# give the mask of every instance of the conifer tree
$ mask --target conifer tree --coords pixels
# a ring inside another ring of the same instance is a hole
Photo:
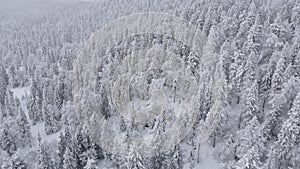
[[[63,163],[63,169],[77,169],[77,167],[78,169],[77,162],[74,152],[72,151],[70,147],[66,147],[66,148],[63,158],[64,158]]]
[[[26,163],[24,161],[18,154],[17,152],[16,154],[14,154],[11,160],[11,169],[27,169],[28,167]]]
[[[249,90],[248,94],[245,101],[245,108],[244,112],[242,116],[242,121],[244,122],[244,126],[255,116],[260,119],[261,117],[261,115],[259,113],[259,107],[258,103],[259,103],[258,97],[259,99],[258,92],[258,86],[257,81],[254,81],[250,89]]]
[[[87,161],[87,163],[84,168],[85,169],[98,169],[97,164],[96,166],[96,161],[94,159],[90,159],[90,157]]]
[[[32,137],[30,129],[30,125],[24,112],[20,106],[19,110],[19,114],[17,119],[18,127],[20,135],[21,141],[22,139],[23,145],[24,147],[28,145],[29,144],[31,148],[32,144],[31,143]]]
[[[1,140],[1,148],[5,151],[10,155],[12,155],[16,150],[17,149],[16,144],[10,134],[8,129],[5,126],[4,129],[2,131],[1,138],[0,136]]]
[[[173,150],[171,155],[172,155],[169,164],[170,162],[169,166],[170,164],[169,168],[178,169],[182,169],[183,167],[183,163],[184,165],[183,161],[182,150],[181,151],[180,146],[181,145],[177,144],[174,146],[174,150]]]
[[[59,142],[58,148],[59,164],[59,168],[63,168],[63,159],[64,161],[63,157],[65,152],[67,142],[66,142],[64,134],[61,132],[60,131]]]
[[[139,152],[135,150],[132,150],[129,157],[128,158],[128,169],[145,169],[146,167],[144,163],[144,160]]]
[[[46,147],[47,146],[43,145],[42,140],[39,134],[38,135],[38,149],[37,153],[38,167],[40,169],[52,169],[54,167],[53,164],[52,160],[50,156],[49,151]]]
[[[292,108],[289,113],[289,117],[284,123],[280,132],[278,136],[278,139],[273,147],[272,151],[269,154],[269,163],[265,164],[268,166],[272,166],[274,169],[293,168],[293,164],[291,162],[291,155],[292,149],[296,146],[300,139],[299,135],[300,131],[300,120],[299,122],[300,116],[300,93],[298,93],[294,101]]]
[[[6,93],[8,86],[9,82],[7,73],[5,68],[3,64],[0,63],[0,103],[1,109],[4,109],[5,105],[5,101]]]

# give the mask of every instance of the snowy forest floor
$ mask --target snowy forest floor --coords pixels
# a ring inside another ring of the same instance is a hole
[[[184,142],[181,145],[183,149],[184,157],[184,169],[189,169],[192,165],[197,169],[219,169],[219,165],[215,158],[214,157],[214,148],[206,143],[202,145],[201,146],[200,150],[199,163],[195,162],[198,160],[191,160],[191,156],[190,153],[194,147]],[[59,132],[49,135],[46,134],[44,128],[44,122],[40,123],[35,124],[37,125],[31,126],[31,131],[33,139],[32,147],[33,149],[37,148],[37,142],[38,134],[40,134],[41,138],[50,144],[57,144],[57,143],[59,139]],[[28,96],[30,91],[29,87],[21,87],[23,88],[19,88],[11,89],[12,93],[13,91],[14,96],[21,100],[21,105],[27,117],[28,117],[28,112],[26,104],[27,95]],[[98,162],[98,167],[102,169],[113,169],[111,166],[111,161],[105,159],[103,160]],[[29,147],[24,148],[21,153],[25,156],[29,154],[28,153],[32,152]],[[198,157],[195,151],[194,159]]]

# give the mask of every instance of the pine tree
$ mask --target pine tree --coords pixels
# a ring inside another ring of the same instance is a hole
[[[256,7],[253,1],[251,1],[251,3],[249,7],[249,11],[247,15],[243,21],[244,22],[240,23],[240,28],[235,38],[236,38],[236,42],[238,49],[241,49],[245,42],[246,42],[248,34],[251,28],[254,24],[255,23],[255,19]]]
[[[218,63],[219,59],[218,55],[217,54],[219,51],[224,40],[225,39],[223,34],[220,29],[217,25],[213,25],[210,30],[207,43],[206,44],[204,47],[204,52],[203,59],[205,62],[208,69],[210,69],[211,72],[213,72],[216,64]]]
[[[104,89],[106,88],[102,88],[100,91],[100,111],[104,117],[106,119],[110,117],[111,116],[110,109],[109,100],[109,96],[106,90]]]
[[[291,62],[287,67],[283,75],[283,82],[287,82],[294,74],[294,67]]]
[[[9,81],[8,76],[6,72],[6,70],[3,64],[0,63],[0,105],[2,110],[3,110],[5,106],[5,102],[6,92],[8,87]]]
[[[89,159],[88,158],[87,163],[84,168],[85,169],[98,169],[97,164],[96,166],[96,161],[93,159]]]
[[[146,167],[144,163],[144,160],[139,152],[135,150],[132,150],[130,153],[130,154],[127,160],[128,164],[128,169],[145,169]]]
[[[60,110],[58,110],[53,106],[49,104],[48,105],[48,106],[44,108],[44,111],[45,115],[44,113],[45,129],[47,135],[48,133],[48,135],[56,132],[60,130],[60,121],[58,121],[55,115],[57,114],[56,112]]]
[[[121,117],[120,124],[120,130],[121,132],[125,132],[127,129],[124,119],[124,117]]]
[[[293,167],[290,160],[291,156],[291,152],[294,146],[296,146],[300,139],[299,135],[300,133],[300,120],[299,122],[300,116],[300,93],[298,93],[294,101],[292,108],[289,113],[289,117],[284,123],[280,132],[278,136],[278,139],[273,147],[273,148],[269,155],[269,162],[268,166],[272,166],[276,169],[282,169],[286,168]]]
[[[66,142],[64,134],[61,132],[60,131],[59,142],[58,148],[59,164],[59,168],[63,168],[63,162],[64,158],[63,158],[65,151],[67,142]]]
[[[65,143],[69,144],[67,143],[71,143],[72,137],[69,130],[70,127],[68,122],[67,120],[67,124],[65,124],[64,136],[65,142]]]
[[[242,169],[261,169],[261,165],[259,151],[257,147],[251,147],[253,148],[249,149],[247,153],[236,163],[235,168]]]
[[[275,92],[281,89],[283,81],[283,77],[285,70],[286,66],[287,66],[285,58],[280,58],[276,66],[276,68],[274,74],[272,78],[272,83],[271,81],[272,86],[271,86],[274,91]]]
[[[64,89],[65,85],[64,80],[64,75],[61,75],[59,78],[57,85],[55,88],[55,104],[58,110],[60,110],[62,108],[64,101]]]
[[[248,90],[256,79],[256,70],[255,72],[257,65],[257,55],[253,52],[255,51],[251,51],[251,52],[246,61],[244,70],[243,75],[243,79],[242,97],[242,101],[245,102],[248,95],[249,90]]]
[[[295,71],[295,76],[300,77],[300,49],[298,53],[296,57],[295,55],[294,63],[293,63]]]
[[[174,147],[174,150],[172,152],[172,156],[170,160],[169,168],[176,169],[182,169],[183,167],[184,162],[183,164],[182,150],[180,149],[180,145],[178,144],[177,143]]]
[[[48,149],[43,144],[40,136],[38,133],[38,150],[37,154],[38,166],[39,169],[52,169],[54,167],[53,164],[51,157],[50,157]]]
[[[11,87],[14,88],[18,87],[19,86],[18,81],[16,78],[16,73],[15,66],[10,66],[9,69],[9,73],[8,71],[9,75],[9,82]]]
[[[91,146],[89,150],[88,157],[96,159],[100,159],[100,160],[104,159],[104,155],[103,150],[99,145],[94,142],[93,143],[92,141]]]
[[[259,124],[258,119],[255,115],[248,123],[246,127],[238,132],[237,135],[237,139],[236,143],[237,147],[236,148],[236,154],[238,158],[243,158],[244,155],[247,154],[250,149],[254,149],[250,151],[252,151],[255,150],[258,156],[261,156],[263,152],[265,140],[261,132],[260,123]]]
[[[96,150],[98,149],[95,143],[92,142],[92,146],[86,151],[87,160],[86,160],[84,169],[88,168],[92,169],[96,169],[97,168],[96,164],[97,164],[96,160],[101,158],[99,158],[99,152],[98,154]],[[102,153],[101,151],[101,153],[100,156]]]
[[[72,138],[70,133],[69,130],[69,126],[68,122],[66,122],[64,132],[60,132],[58,149],[59,163],[59,168],[63,168],[64,162],[64,156],[66,148],[67,147],[71,147],[72,144],[69,144],[72,142]]]
[[[262,25],[260,25],[259,20],[259,15],[256,15],[255,19],[255,23],[250,29],[249,33],[247,37],[246,47],[246,51],[245,52],[247,53],[251,51],[254,51],[257,55],[261,52],[262,42],[264,41],[262,31]]]
[[[278,133],[279,133],[282,122],[283,122],[281,117],[286,114],[291,108],[294,100],[297,94],[300,90],[299,82],[298,82],[297,78],[291,77],[288,81],[283,84],[283,89],[277,94],[275,94],[269,103],[270,107],[269,111],[267,111],[265,116],[265,120],[263,124],[263,130],[265,137],[269,138],[269,139],[274,137],[276,138]]]
[[[244,67],[244,59],[245,55],[239,51],[234,53],[234,60],[229,69],[230,70],[229,79],[230,82],[229,87],[230,91],[229,92],[229,96],[232,100],[235,99],[236,99],[236,103],[239,104],[241,99],[241,93],[243,85]]]
[[[42,102],[43,96],[42,91],[39,86],[36,79],[32,79],[30,91],[31,94],[30,97],[27,107],[28,109],[29,117],[32,121],[33,124],[35,124],[43,119],[42,114],[43,105]]]
[[[74,152],[69,148],[71,147],[66,147],[66,148],[63,158],[64,158],[63,163],[63,169],[76,169],[78,168],[77,164],[77,160],[76,160]]]
[[[21,157],[19,157],[19,156],[16,152],[15,156],[14,154],[11,160],[11,169],[27,169],[28,167],[27,165]]]
[[[244,122],[244,126],[255,116],[261,119],[261,115],[259,113],[259,108],[258,104],[259,102],[258,97],[259,99],[258,92],[258,85],[257,81],[254,81],[250,89],[249,90],[248,94],[245,101],[245,108],[244,112],[242,116],[242,121]]]
[[[16,150],[17,149],[16,144],[10,134],[8,129],[6,128],[5,127],[2,131],[1,138],[0,136],[1,140],[1,148],[5,151],[10,155],[12,155]]]
[[[19,107],[19,114],[17,119],[18,127],[20,133],[20,137],[22,141],[24,147],[28,145],[29,144],[31,148],[31,141],[32,137],[30,129],[30,125],[24,112],[21,107],[20,109]]]
[[[216,70],[214,76],[215,81],[214,88],[211,90],[215,92],[212,95],[214,101],[215,101],[212,107],[207,115],[207,118],[204,125],[204,130],[207,131],[203,133],[203,139],[209,138],[212,139],[213,143],[213,147],[214,147],[216,143],[216,139],[221,125],[223,125],[222,122],[224,118],[224,114],[223,111],[225,107],[226,107],[228,103],[227,100],[228,102],[227,86],[225,82],[225,78],[222,63],[220,60],[216,67]]]
[[[84,152],[86,151],[83,140],[83,135],[82,137],[81,129],[80,129],[76,132],[73,145],[74,151],[76,155],[77,164],[78,168],[82,168],[86,165],[87,161],[87,157],[88,158]]]

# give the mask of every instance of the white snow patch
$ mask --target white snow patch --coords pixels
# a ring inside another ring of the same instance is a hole
[[[220,169],[220,166],[216,159],[215,160],[214,155],[215,149],[211,146],[206,143],[200,145],[200,153],[199,164],[197,161],[197,156],[198,152],[197,148],[194,152],[194,160],[191,160],[190,153],[193,149],[192,145],[182,144],[182,148],[184,152],[184,169],[191,169],[190,167],[193,162],[195,165],[194,169]]]

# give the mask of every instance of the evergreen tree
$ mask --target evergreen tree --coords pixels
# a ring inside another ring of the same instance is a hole
[[[257,147],[251,147],[253,148],[249,149],[247,153],[236,163],[235,168],[242,169],[261,169],[261,165],[259,151]]]
[[[63,165],[63,169],[76,169],[78,168],[77,163],[77,161],[74,153],[71,149],[70,147],[66,147],[66,148],[63,158],[64,158]]]
[[[272,86],[271,86],[274,91],[275,92],[281,89],[283,81],[283,77],[285,70],[286,66],[287,66],[285,58],[280,58],[276,66],[276,68],[274,74],[272,78],[272,83],[271,81]]]
[[[239,158],[244,158],[242,157],[248,153],[249,153],[250,149],[254,149],[250,151],[254,151],[255,149],[256,156],[262,157],[260,156],[263,154],[264,148],[265,139],[261,133],[260,122],[259,124],[258,119],[255,115],[248,123],[246,127],[238,132],[237,135],[237,141],[236,146],[237,144],[236,151],[236,156]],[[249,154],[249,155],[253,156],[250,154]],[[249,158],[246,156],[245,156],[245,157]]]
[[[64,158],[63,158],[65,151],[67,142],[66,141],[64,136],[62,132],[60,132],[59,141],[58,149],[59,163],[59,168],[63,168],[63,162]]]
[[[55,88],[55,104],[58,110],[60,110],[62,108],[64,101],[64,85],[65,87],[64,79],[64,75],[61,75],[58,80],[57,86]]]
[[[42,144],[42,141],[40,136],[38,133],[38,147],[39,145],[37,153],[38,167],[40,169],[52,169],[54,167],[53,164],[53,163],[48,150],[45,145]]]
[[[7,92],[5,100],[5,105],[4,109],[6,112],[5,111],[6,115],[7,116],[14,117],[16,112],[15,109],[16,108],[14,104],[14,100],[12,92],[9,90],[7,90]]]
[[[132,150],[129,156],[127,161],[128,163],[128,169],[145,169],[146,167],[144,163],[144,160],[139,152],[135,150]]]
[[[71,147],[72,144],[69,144],[72,142],[72,138],[70,133],[69,130],[69,126],[68,122],[66,122],[64,130],[64,132],[60,132],[58,149],[59,167],[59,168],[63,168],[64,162],[64,155],[67,147]]]
[[[242,91],[243,89],[242,97],[242,101],[245,102],[247,97],[248,97],[249,88],[250,88],[254,81],[256,81],[256,75],[257,59],[258,59],[256,53],[255,55],[254,51],[251,51],[251,52],[246,61],[246,62],[243,74],[243,86]]]
[[[226,106],[227,106],[228,102],[227,86],[225,82],[225,78],[223,68],[221,60],[216,66],[216,70],[214,74],[214,78],[215,82],[214,86],[212,90],[213,91],[212,96],[215,101],[212,107],[207,115],[207,118],[204,125],[204,130],[206,131],[203,136],[205,138],[211,138],[213,143],[213,147],[215,147],[216,141],[217,136],[221,125],[223,125],[224,114],[223,111]]]
[[[284,82],[283,88],[278,94],[274,95],[272,99],[270,101],[270,107],[269,111],[267,111],[265,116],[265,120],[263,124],[263,130],[265,137],[269,138],[269,139],[274,137],[277,138],[277,134],[278,134],[283,121],[282,120],[282,116],[287,114],[287,113],[291,108],[294,100],[297,94],[300,90],[299,82],[298,82],[297,78],[291,77],[285,84]]]
[[[98,151],[100,153],[97,153],[98,146],[97,147],[95,143],[92,143],[92,145],[89,150],[86,151],[87,160],[86,160],[84,169],[89,168],[93,169],[97,168],[96,163],[97,165],[96,161],[97,159],[101,159],[103,158],[99,156],[103,156],[102,151],[100,152]]]
[[[42,101],[42,95],[43,97],[42,91],[40,88],[38,83],[37,83],[36,79],[32,79],[30,91],[31,94],[30,97],[27,107],[28,109],[29,117],[32,121],[33,124],[35,124],[43,119],[42,114],[42,110],[43,106]]]
[[[84,152],[86,151],[85,146],[84,148],[83,137],[81,131],[81,129],[80,129],[76,132],[73,145],[74,151],[76,155],[77,164],[78,168],[82,168],[86,165],[87,161],[87,157],[88,158]]]
[[[11,160],[11,169],[27,169],[28,167],[27,165],[21,157],[19,157],[19,156],[16,152],[15,156],[14,154]]]
[[[280,132],[278,136],[278,139],[273,147],[272,151],[269,154],[269,160],[267,164],[265,165],[270,166],[271,166],[275,169],[293,168],[293,167],[291,163],[291,153],[292,149],[296,146],[300,139],[299,135],[300,131],[300,120],[299,122],[300,116],[300,93],[298,93],[294,101],[292,108],[289,113],[289,117],[284,123]]]
[[[125,132],[127,129],[124,119],[124,117],[121,117],[120,124],[120,130],[121,132]]]
[[[22,109],[23,108],[19,108],[19,114],[17,119],[18,127],[20,135],[21,141],[22,139],[23,147],[24,147],[28,145],[29,144],[31,148],[31,141],[32,137],[30,129],[30,125],[24,112]]]
[[[19,86],[18,81],[16,78],[16,73],[15,66],[10,66],[9,69],[9,73],[8,71],[9,75],[9,82],[11,87],[14,88],[18,87]]]
[[[259,113],[259,108],[258,104],[259,102],[258,97],[259,99],[258,92],[258,85],[257,81],[254,81],[250,89],[249,90],[248,94],[245,101],[245,108],[244,112],[242,116],[242,121],[244,122],[244,126],[255,116],[260,119],[261,119],[261,115]]]
[[[65,124],[64,136],[65,142],[66,143],[69,145],[68,143],[71,143],[72,139],[72,137],[69,130],[70,127],[68,121],[67,124]]]
[[[8,129],[5,127],[2,131],[1,138],[0,136],[1,140],[1,148],[5,151],[10,155],[12,155],[16,150],[17,149],[16,144],[10,134]]]
[[[174,151],[173,149],[171,156],[172,154],[172,156],[169,163],[170,163],[168,168],[177,169],[182,169],[183,167],[184,162],[183,164],[182,150],[180,149],[180,145],[178,144],[177,143],[174,147]]]
[[[229,88],[230,89],[229,93],[229,97],[232,99],[236,99],[236,103],[239,104],[241,99],[241,93],[243,85],[244,67],[244,59],[245,55],[239,51],[237,52],[235,52],[234,55],[233,63],[231,63],[229,70],[230,70],[229,81],[230,81]]]
[[[96,166],[96,161],[93,159],[89,159],[88,158],[87,163],[84,168],[85,169],[98,169],[97,164]]]
[[[59,131],[60,129],[60,121],[58,121],[55,115],[57,114],[56,112],[60,110],[58,110],[53,106],[49,104],[48,105],[44,110],[45,115],[44,113],[45,129],[47,135],[48,133],[48,135]]]
[[[1,109],[3,110],[5,106],[5,101],[6,93],[8,86],[9,82],[7,72],[6,74],[6,70],[3,64],[0,63],[0,101]]]
[[[240,49],[241,49],[245,42],[246,42],[248,34],[249,33],[252,26],[254,25],[255,21],[255,14],[257,10],[256,9],[255,3],[252,0],[251,3],[249,7],[248,6],[249,10],[248,14],[245,15],[248,15],[243,17],[245,17],[244,21],[243,19],[241,24],[240,22],[240,27],[238,33],[237,32],[235,39],[236,37],[236,44],[239,50]]]

